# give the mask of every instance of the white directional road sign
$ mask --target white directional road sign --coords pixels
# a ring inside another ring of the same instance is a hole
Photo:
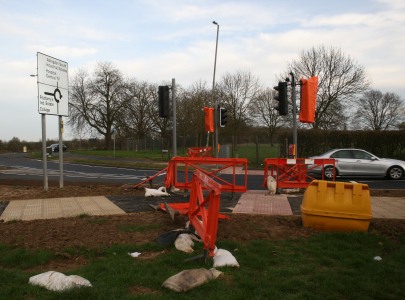
[[[69,116],[68,101],[68,63],[39,52],[37,53],[38,83],[38,112],[41,114],[47,114],[63,116]]]

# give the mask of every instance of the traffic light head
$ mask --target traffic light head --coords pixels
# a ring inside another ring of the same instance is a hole
[[[214,132],[214,108],[204,107],[205,121],[205,130],[208,132]]]
[[[279,111],[279,115],[284,116],[288,114],[288,99],[287,86],[287,82],[279,82],[277,87],[276,85],[274,88],[278,93],[279,94],[275,96],[274,99],[279,102],[277,107],[274,108]]]
[[[300,98],[300,109],[299,118],[300,122],[305,123],[315,123],[316,100],[318,89],[318,76],[314,76],[308,79],[301,79],[300,82],[301,89],[300,92],[301,97]]]
[[[225,126],[227,122],[227,109],[223,107],[219,107],[219,121],[220,127],[225,127]]]
[[[159,86],[158,90],[159,102],[159,113],[160,117],[164,118],[168,118],[169,114],[169,86]]]

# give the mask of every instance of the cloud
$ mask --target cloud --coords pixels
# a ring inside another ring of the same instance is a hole
[[[402,73],[404,68],[403,53],[405,46],[405,2],[401,0],[318,1],[312,0],[299,4],[292,0],[277,3],[266,0],[186,1],[182,0],[166,1],[161,0],[123,1],[118,4],[106,1],[98,5],[86,1],[47,0],[38,2],[22,1],[3,1],[0,13],[0,39],[2,43],[0,62],[2,69],[0,76],[1,106],[16,113],[11,114],[3,109],[0,116],[1,128],[10,128],[17,122],[16,128],[0,137],[8,139],[15,135],[40,137],[40,129],[28,134],[29,128],[39,127],[36,92],[36,79],[28,76],[36,71],[36,55],[38,51],[68,62],[70,77],[74,76],[78,69],[87,69],[91,75],[97,62],[112,62],[126,76],[157,83],[168,82],[175,78],[177,84],[187,87],[199,80],[212,84],[216,36],[216,27],[211,22],[215,20],[220,24],[216,77],[217,83],[223,74],[240,70],[249,71],[260,79],[265,86],[272,87],[277,83],[278,76],[287,72],[288,63],[299,57],[301,51],[319,45],[338,47],[347,55],[364,67],[372,79],[374,88],[384,91],[393,91],[405,96]]]
[[[83,47],[83,48],[76,47],[58,46],[33,45],[28,45],[26,49],[30,52],[34,53],[39,52],[46,54],[52,54],[51,56],[59,58],[64,58],[61,60],[65,60],[71,58],[77,58],[94,55],[98,53],[97,49],[93,47],[87,48]]]

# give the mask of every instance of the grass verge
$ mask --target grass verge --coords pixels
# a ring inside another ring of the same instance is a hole
[[[111,166],[120,167],[136,168],[157,169],[162,169],[166,166],[170,158],[167,154],[163,154],[158,151],[134,151],[116,150],[115,152],[111,150],[71,150],[64,157],[64,161],[93,165]],[[261,144],[257,147],[253,144],[246,144],[242,145],[238,145],[238,152],[237,156],[240,158],[247,158],[249,163],[249,168],[262,168],[263,161],[265,158],[278,157],[278,146],[276,145],[272,146],[267,144]],[[30,154],[30,158],[40,159],[42,158],[42,154],[38,152],[34,152]],[[58,160],[58,153],[54,153],[51,157],[48,157],[49,160]],[[178,156],[187,156],[187,153],[179,153]],[[76,155],[68,155],[71,153]]]
[[[85,257],[87,264],[72,267],[66,265],[66,270],[58,270],[68,275],[75,274],[84,277],[92,282],[93,288],[82,288],[60,293],[51,292],[39,287],[29,286],[28,281],[29,277],[48,270],[51,261],[63,260],[65,256],[42,250],[29,250],[2,245],[0,249],[0,299],[191,299],[389,299],[405,299],[405,292],[403,288],[405,280],[405,247],[403,235],[395,241],[370,233],[320,233],[307,238],[276,241],[256,240],[239,243],[231,241],[222,241],[218,247],[230,250],[238,260],[240,268],[221,268],[224,276],[183,294],[176,293],[161,287],[164,280],[185,269],[205,267],[212,268],[212,262],[193,261],[185,262],[184,260],[195,254],[186,254],[178,251],[173,248],[165,249],[155,244],[129,245],[120,245],[94,250],[83,248],[66,250],[69,257],[73,255]],[[127,253],[137,251],[142,253],[139,258],[132,258]],[[375,261],[374,256],[382,256],[382,261]],[[201,244],[196,244],[195,249],[200,252]]]

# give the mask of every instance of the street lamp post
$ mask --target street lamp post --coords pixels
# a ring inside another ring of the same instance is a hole
[[[217,26],[216,44],[215,51],[214,70],[213,75],[212,92],[212,96],[211,105],[213,105],[214,109],[214,124],[215,134],[214,149],[215,157],[218,157],[218,106],[217,99],[215,96],[215,80],[216,70],[217,52],[218,46],[219,28],[219,24],[215,21],[211,22]]]

